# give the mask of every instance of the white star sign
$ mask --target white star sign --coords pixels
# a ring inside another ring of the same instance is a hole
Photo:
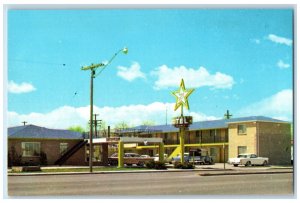
[[[180,106],[184,106],[188,109],[189,109],[189,105],[188,100],[189,95],[195,90],[193,89],[186,89],[185,86],[184,81],[182,78],[181,81],[180,86],[178,90],[172,92],[172,93],[175,97],[176,98],[176,102],[174,110],[176,111]]]

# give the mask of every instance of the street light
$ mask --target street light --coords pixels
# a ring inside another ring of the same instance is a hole
[[[92,64],[89,66],[85,66],[80,69],[83,70],[91,70],[90,89],[90,125],[89,144],[89,164],[90,172],[93,172],[93,142],[92,138],[93,132],[93,79],[97,77],[113,60],[120,52],[126,54],[128,53],[128,49],[126,47],[122,49],[121,49],[113,55],[107,64],[100,63],[98,64]],[[102,68],[96,76],[96,69],[100,67],[102,67]]]

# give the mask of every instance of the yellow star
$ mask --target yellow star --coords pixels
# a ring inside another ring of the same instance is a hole
[[[176,98],[176,102],[174,110],[176,111],[179,107],[183,105],[188,109],[189,109],[188,96],[195,90],[193,89],[186,89],[185,86],[184,81],[182,78],[181,81],[180,86],[178,90],[172,92],[172,93]]]

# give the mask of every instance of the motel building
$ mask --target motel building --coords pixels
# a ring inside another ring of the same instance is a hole
[[[245,117],[195,122],[190,125],[186,130],[184,138],[185,148],[185,152],[189,152],[190,149],[199,149],[207,155],[212,156],[214,162],[219,163],[227,162],[228,158],[235,157],[241,153],[254,153],[260,156],[269,158],[269,164],[274,165],[291,165],[291,123],[284,121],[262,116]],[[8,128],[8,162],[9,166],[14,165],[30,164],[53,165],[89,165],[89,142],[88,135],[66,130],[62,130],[50,129],[33,125],[26,125],[24,126],[12,127]],[[132,140],[123,144],[124,152],[136,152],[140,154],[145,154],[153,156],[159,153],[159,147],[163,146],[164,153],[170,158],[180,154],[179,135],[179,129],[171,125],[157,125],[155,126],[139,126],[127,129],[116,129],[105,137],[101,137],[93,138],[93,165],[107,165],[109,156],[117,152],[121,140]],[[162,145],[150,142],[156,138],[161,138],[163,143]]]

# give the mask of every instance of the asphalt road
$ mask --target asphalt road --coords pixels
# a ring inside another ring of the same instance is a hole
[[[191,197],[210,198],[219,195],[232,195],[248,198],[259,194],[260,198],[281,195],[285,197],[293,197],[293,173],[277,174],[231,175],[213,176],[200,176],[196,170],[191,172],[134,173],[98,174],[64,175],[21,176],[8,176],[8,195],[13,196],[47,196],[51,197],[56,196],[67,196],[80,195],[84,197],[92,197],[99,198],[103,197],[114,198],[118,196],[123,196],[151,197],[148,195],[157,195],[161,196],[166,195],[170,196],[177,195],[187,195]]]

